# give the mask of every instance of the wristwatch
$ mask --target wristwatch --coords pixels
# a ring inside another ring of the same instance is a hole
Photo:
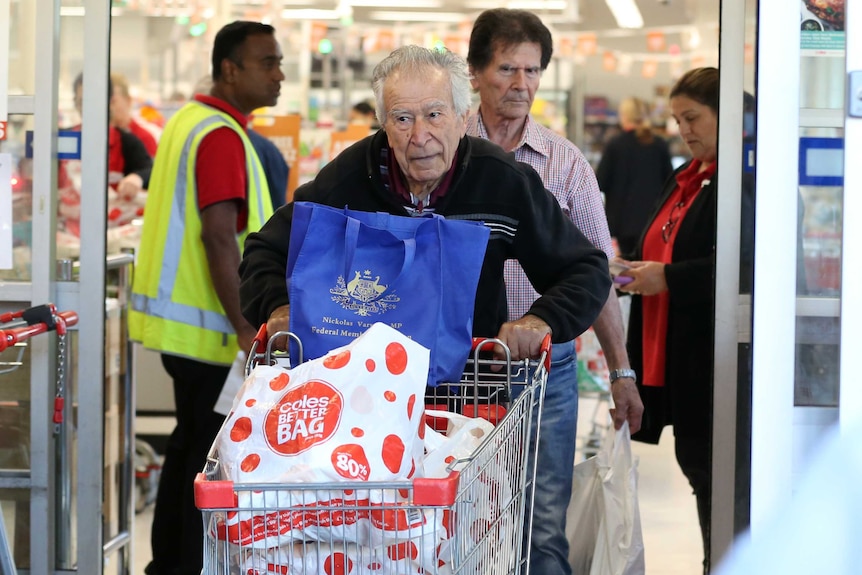
[[[609,376],[610,383],[614,383],[617,379],[624,378],[632,378],[636,383],[637,379],[636,372],[632,369],[617,369],[610,371]]]

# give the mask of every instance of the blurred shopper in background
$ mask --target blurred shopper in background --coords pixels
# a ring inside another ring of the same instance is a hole
[[[604,150],[596,174],[600,189],[605,195],[605,210],[611,235],[617,240],[620,254],[629,255],[634,251],[641,233],[666,181],[673,171],[667,143],[653,134],[648,106],[642,99],[628,98],[621,102],[619,109],[619,122],[623,131],[609,141]]]
[[[194,476],[203,469],[208,452],[224,418],[212,410],[239,350],[248,350],[256,331],[240,314],[238,268],[246,235],[258,229],[273,214],[264,171],[246,132],[249,114],[257,108],[276,105],[284,75],[281,70],[282,54],[272,26],[240,20],[227,25],[216,34],[212,55],[212,86],[209,95],[199,94],[171,117],[162,136],[147,201],[139,255],[135,271],[129,326],[130,338],[161,354],[163,366],[172,379],[177,421],[167,445],[156,501],[152,529],[152,560],[145,570],[148,575],[174,574],[197,575],[201,572],[203,531],[201,515],[194,503],[193,486]]]
[[[111,73],[112,93],[109,103],[111,123],[121,129],[132,133],[142,141],[148,153],[152,157],[156,156],[157,140],[161,132],[157,126],[151,125],[143,119],[134,117],[133,106],[128,80],[124,75],[117,73]]]
[[[377,121],[375,109],[372,105],[365,101],[361,101],[352,106],[348,118],[348,124],[353,124],[366,125],[374,129],[379,129],[379,125]]]
[[[529,113],[542,76],[551,58],[553,45],[550,31],[535,14],[527,11],[500,8],[482,12],[474,23],[467,59],[472,76],[472,87],[479,92],[481,103],[477,114],[468,119],[467,133],[494,142],[539,173],[546,188],[553,193],[565,214],[593,244],[613,258],[614,253],[594,173],[581,152],[569,141],[535,122]],[[574,340],[553,345],[552,364],[542,414],[533,517],[531,571],[545,575],[569,574],[568,543],[565,533],[566,512],[571,493],[577,427],[578,381]],[[632,432],[639,430],[643,407],[635,385],[636,375],[630,368],[625,347],[623,322],[615,290],[611,287],[607,301],[593,326],[604,351],[611,371],[611,389],[616,408],[613,414],[616,429],[628,419]],[[505,276],[510,320],[521,317],[539,296],[517,262],[506,261]]]
[[[107,165],[108,171],[109,201],[114,191],[120,199],[127,202],[133,200],[137,194],[148,187],[153,161],[141,140],[134,135],[113,125],[108,126],[108,152]],[[75,236],[80,236],[81,191],[80,186],[80,160],[59,160],[57,177],[58,195],[58,224],[62,230]],[[83,74],[79,73],[73,83],[74,105],[80,117],[83,117]],[[67,129],[79,131],[83,128],[80,123]],[[114,86],[109,79],[109,94],[113,94]]]
[[[639,386],[645,407],[642,429],[632,439],[658,444],[664,426],[673,425],[676,457],[695,494],[704,548],[704,573],[708,573],[710,562],[709,539],[711,484],[711,448],[714,351],[715,262],[717,192],[717,131],[719,88],[719,71],[707,66],[689,71],[676,84],[670,92],[670,109],[693,159],[676,170],[666,184],[635,251],[635,261],[621,261],[631,268],[621,274],[635,279],[618,289],[639,296],[633,298],[628,336],[629,352],[632,363],[641,375]],[[743,217],[747,211],[744,186]],[[744,260],[741,268],[751,269]],[[743,225],[743,235],[749,227]]]

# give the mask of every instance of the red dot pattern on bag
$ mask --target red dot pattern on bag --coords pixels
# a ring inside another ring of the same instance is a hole
[[[419,551],[416,545],[412,542],[409,541],[389,546],[387,549],[387,554],[391,560],[401,560],[407,558],[415,560],[419,556]]]
[[[349,575],[353,570],[353,561],[343,553],[337,552],[328,556],[324,563],[324,570],[327,575]]]
[[[403,499],[407,500],[409,497],[409,490],[405,489],[399,489],[398,492],[399,496]]]
[[[409,479],[413,477],[415,473],[416,469],[416,467],[415,460],[411,460],[411,469],[407,477]]]
[[[363,437],[365,433],[361,428],[355,427],[351,429],[351,434],[355,437]]]
[[[406,370],[407,364],[407,352],[401,343],[393,342],[386,346],[385,354],[387,369],[394,375],[400,375]]]
[[[247,439],[251,435],[252,427],[252,420],[248,417],[239,417],[234,423],[230,432],[230,437],[233,442],[241,442]]]
[[[238,512],[236,511],[228,511],[227,515],[227,519],[232,519],[237,516]]]
[[[415,404],[416,400],[416,396],[417,395],[413,394],[409,397],[408,401],[407,408],[408,419],[412,419],[413,415],[413,411]]]
[[[377,571],[382,570],[383,566],[383,564],[379,562],[375,561],[375,562],[370,563],[367,565],[367,569],[371,571]]]
[[[289,375],[285,373],[281,373],[276,377],[269,381],[269,387],[274,391],[280,391],[286,388],[289,383]]]
[[[424,410],[423,411],[422,415],[420,418],[420,422],[418,431],[418,435],[420,439],[424,439],[426,433],[426,429]]]
[[[249,473],[255,470],[259,466],[261,458],[258,454],[252,453],[243,459],[241,463],[240,467],[243,472]]]
[[[324,367],[335,370],[342,368],[348,364],[352,355],[349,350],[344,350],[335,355],[327,356],[323,362]]]
[[[334,449],[331,456],[331,462],[336,473],[345,478],[351,480],[356,480],[367,481],[371,472],[369,463],[363,447],[357,444],[345,444]]]
[[[253,407],[257,402],[257,400],[253,398],[246,400],[245,405],[248,407]]]
[[[343,409],[343,399],[341,393],[327,382],[312,379],[301,385],[287,391],[273,408],[269,410],[264,419],[264,436],[268,447],[278,454],[287,455],[296,455],[330,439],[339,427]]]
[[[444,459],[444,461],[447,465],[451,463],[456,460],[455,459],[454,456],[450,455]]]
[[[367,359],[365,365],[366,365],[366,369],[370,372],[374,372],[376,368],[376,364],[374,360],[372,359]]]
[[[386,390],[388,391],[384,392],[384,397],[387,401],[391,402],[395,402],[397,398],[396,394],[390,390]]]
[[[385,465],[390,472],[396,473],[400,470],[404,456],[405,448],[403,441],[398,435],[391,434],[384,437],[382,452],[382,457]]]

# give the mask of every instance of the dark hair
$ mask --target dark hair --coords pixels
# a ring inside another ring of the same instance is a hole
[[[711,67],[703,67],[690,70],[679,79],[672,89],[669,96],[670,99],[679,96],[684,96],[711,108],[716,115],[718,114],[719,102],[719,72],[717,68]]]
[[[475,21],[470,37],[467,61],[470,66],[477,71],[485,69],[493,59],[495,50],[499,47],[506,48],[524,43],[538,43],[541,48],[541,69],[546,70],[553,52],[553,43],[550,31],[534,13],[523,10],[497,8],[482,12]]]
[[[375,115],[375,109],[368,103],[364,101],[360,101],[351,108],[358,113],[364,115]]]
[[[77,92],[78,88],[82,86],[83,82],[83,70],[75,78],[73,84],[73,97],[76,91]],[[113,95],[113,91],[114,85],[109,73],[108,80],[108,97],[109,101]]]
[[[272,26],[258,22],[248,21],[235,21],[222,27],[216,35],[212,53],[212,77],[215,82],[221,78],[221,64],[223,60],[227,59],[239,64],[239,51],[248,36],[260,34],[274,35],[275,30]]]

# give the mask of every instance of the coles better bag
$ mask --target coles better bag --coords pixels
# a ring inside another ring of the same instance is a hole
[[[478,222],[446,219],[438,215],[410,217],[333,208],[309,202],[296,202],[294,207],[286,277],[290,302],[290,329],[303,342],[304,358],[314,359],[356,338],[375,322],[386,323],[431,350],[428,384],[433,385],[447,381],[459,381],[470,350],[475,296],[489,235],[489,228]]]
[[[645,571],[644,550],[637,494],[637,461],[632,457],[630,433],[627,421],[615,434],[606,437],[598,454],[574,466],[572,496],[567,512],[566,534],[570,544],[569,561],[574,573],[594,575],[643,575]]]

